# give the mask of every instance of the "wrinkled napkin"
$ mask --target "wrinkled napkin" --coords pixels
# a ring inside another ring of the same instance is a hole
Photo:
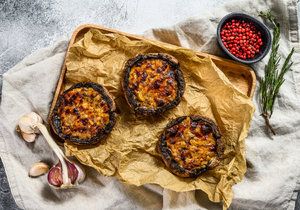
[[[12,193],[19,207],[26,209],[90,209],[114,208],[137,209],[143,208],[152,209],[169,208],[190,209],[221,209],[220,205],[208,202],[206,195],[199,191],[194,191],[179,193],[152,185],[147,185],[140,187],[124,184],[110,177],[101,177],[95,170],[87,169],[89,175],[85,183],[78,188],[66,191],[54,191],[47,186],[45,178],[31,179],[26,175],[31,164],[42,159],[55,161],[55,157],[41,136],[34,145],[24,143],[17,135],[14,128],[20,115],[35,110],[46,120],[52,96],[64,57],[67,44],[67,41],[61,41],[55,45],[39,51],[29,56],[3,76],[3,91],[0,114],[1,119],[0,130],[0,152],[5,168]],[[295,46],[296,52],[293,59],[295,63],[293,70],[286,75],[286,80],[281,89],[271,121],[278,134],[271,139],[265,131],[264,121],[260,116],[260,109],[255,112],[249,135],[246,141],[246,155],[248,162],[248,170],[243,181],[234,187],[234,197],[231,209],[293,209],[295,202],[295,190],[299,190],[300,165],[300,100],[300,71],[299,36],[296,6],[296,1],[246,1],[237,3],[228,4],[215,14],[209,14],[185,21],[173,27],[162,29],[154,29],[147,32],[146,36],[197,50],[221,55],[216,43],[215,35],[216,25],[222,16],[231,11],[240,11],[255,15],[261,10],[272,9],[281,22],[283,34],[280,53],[286,55],[291,47]],[[264,60],[253,66],[257,73],[258,80],[263,76],[264,66],[268,59],[267,56]],[[258,107],[256,92],[253,103]]]

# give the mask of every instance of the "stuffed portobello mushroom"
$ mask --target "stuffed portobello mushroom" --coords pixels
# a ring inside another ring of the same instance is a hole
[[[151,53],[149,54],[139,55],[127,61],[124,68],[124,76],[122,84],[125,97],[129,105],[134,111],[137,114],[147,116],[160,114],[178,105],[183,95],[185,87],[185,83],[183,75],[178,62],[173,56],[161,53]]]
[[[50,123],[53,130],[62,140],[66,140],[78,145],[89,145],[98,143],[102,139],[106,137],[111,131],[116,121],[115,104],[112,98],[104,87],[99,84],[88,82],[84,82],[76,84],[61,94],[53,111],[50,118]]]
[[[221,156],[223,152],[223,148],[221,140],[221,136],[218,128],[212,120],[201,116],[195,115],[193,116],[185,116],[179,117],[169,122],[160,137],[157,147],[159,153],[161,154],[163,161],[169,170],[176,175],[182,177],[197,177],[202,173],[218,165]]]

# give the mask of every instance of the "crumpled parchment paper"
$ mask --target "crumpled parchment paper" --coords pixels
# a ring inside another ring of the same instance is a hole
[[[83,147],[74,145],[70,143],[65,143],[65,148],[68,155],[74,155],[81,163],[93,167],[102,174],[108,176],[115,176],[126,183],[138,186],[149,183],[157,184],[165,188],[180,192],[200,189],[206,193],[211,201],[218,202],[223,201],[224,208],[228,207],[232,200],[232,185],[240,181],[246,171],[245,149],[244,141],[247,134],[254,109],[251,99],[246,96],[236,89],[209,58],[200,59],[193,51],[175,46],[160,44],[156,42],[131,40],[124,36],[113,34],[104,34],[94,28],[86,33],[82,39],[72,45],[66,57],[67,70],[66,75],[66,88],[75,83],[85,81],[91,81],[99,83],[105,86],[114,98],[119,112],[116,124],[111,134],[98,145],[94,147]],[[137,53],[152,53],[155,52],[169,53],[178,59],[186,81],[186,89],[181,102],[177,107],[157,117],[145,118],[134,115],[124,99],[121,86],[122,68],[127,59],[134,57]],[[224,158],[218,167],[201,175],[197,179],[187,178],[180,178],[168,171],[155,149],[159,135],[170,120],[180,116],[198,114],[212,119],[216,122],[220,129],[225,147]]]

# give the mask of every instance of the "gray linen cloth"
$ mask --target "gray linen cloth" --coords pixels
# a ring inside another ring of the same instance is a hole
[[[61,40],[53,46],[40,50],[26,58],[3,76],[3,89],[0,113],[1,120],[0,127],[0,154],[3,161],[12,193],[18,206],[25,209],[103,209],[107,208],[126,209],[220,209],[221,205],[211,203],[207,199],[206,195],[200,191],[177,193],[152,185],[138,187],[126,185],[111,177],[103,177],[92,169],[87,168],[87,180],[77,188],[63,191],[52,190],[47,184],[46,176],[34,179],[28,177],[28,171],[31,165],[40,160],[56,161],[56,158],[41,135],[34,144],[27,144],[15,133],[15,127],[20,116],[31,111],[37,112],[46,120],[49,108],[67,46],[67,40]],[[146,32],[145,36],[167,42],[197,50],[222,55],[217,46],[215,35],[217,22],[226,14],[233,11],[243,12],[256,16],[260,10],[272,9],[282,26],[282,38],[280,53],[287,55],[291,47],[295,47],[296,52],[293,58],[295,63],[292,71],[286,75],[286,81],[281,88],[279,97],[275,105],[275,110],[271,122],[278,134],[271,139],[265,132],[264,122],[260,115],[257,91],[254,100],[257,109],[254,116],[248,138],[246,140],[246,155],[248,162],[248,170],[243,181],[234,187],[234,198],[231,209],[294,209],[296,190],[300,190],[299,182],[300,178],[300,127],[300,53],[296,1],[251,1],[229,3],[214,14],[201,14],[197,17],[185,21],[173,27],[162,29],[153,29]],[[264,60],[253,66],[256,71],[258,80],[264,75],[264,69],[268,56]]]

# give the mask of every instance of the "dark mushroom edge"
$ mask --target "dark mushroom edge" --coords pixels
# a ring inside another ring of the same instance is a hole
[[[116,122],[116,107],[113,99],[110,95],[108,91],[101,85],[96,83],[90,82],[82,82],[73,85],[73,86],[63,92],[59,97],[56,104],[50,117],[50,125],[54,133],[63,140],[71,142],[77,145],[93,145],[98,143],[109,134],[112,130]],[[109,111],[108,110],[109,116],[109,121],[103,128],[98,130],[97,133],[90,138],[84,139],[79,138],[71,135],[67,135],[63,133],[61,124],[61,120],[58,111],[59,107],[63,104],[64,100],[64,95],[70,91],[77,88],[91,88],[100,94],[103,101],[108,105]]]
[[[163,132],[160,136],[157,145],[157,149],[161,156],[163,161],[169,170],[176,175],[180,177],[186,177],[195,178],[204,172],[215,167],[219,164],[224,150],[224,146],[221,140],[221,135],[219,130],[216,124],[211,120],[205,117],[197,115],[190,115],[192,116],[184,116],[176,118],[169,122]],[[215,149],[216,158],[211,159],[208,163],[201,167],[197,167],[192,169],[187,169],[181,166],[174,158],[170,149],[167,144],[167,140],[166,137],[169,131],[168,130],[174,126],[179,124],[184,121],[188,117],[189,117],[191,121],[203,124],[209,127],[209,132],[211,132],[216,144]]]
[[[185,90],[185,82],[183,74],[178,63],[177,59],[170,55],[165,53],[150,53],[148,54],[140,54],[133,58],[127,61],[124,67],[124,75],[123,79],[122,84],[123,91],[127,102],[131,108],[136,114],[146,116],[163,114],[162,113],[177,106],[180,102]],[[132,67],[141,62],[150,59],[160,59],[168,63],[172,67],[172,71],[174,71],[175,78],[177,85],[176,96],[174,100],[170,102],[156,108],[148,108],[140,106],[137,100],[133,90],[129,86],[129,80],[130,74]]]

